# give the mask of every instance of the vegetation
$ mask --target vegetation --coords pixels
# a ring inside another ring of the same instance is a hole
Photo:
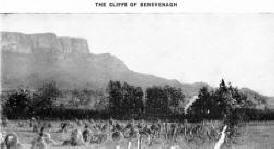
[[[247,96],[242,93],[236,88],[230,84],[227,87],[224,81],[225,80],[222,80],[219,87],[215,90],[209,91],[207,87],[205,87],[201,88],[199,92],[198,99],[194,102],[189,110],[189,113],[194,117],[200,120],[204,118],[215,118],[219,119],[221,118],[225,118],[229,119],[232,114],[235,110],[236,109],[250,108],[254,108],[254,104],[249,99],[248,101]]]
[[[181,120],[186,118],[190,121],[201,121],[207,119],[220,119],[232,127],[241,121],[245,121],[249,119],[256,120],[262,120],[273,119],[274,110],[264,109],[255,109],[256,105],[261,104],[265,104],[265,100],[257,95],[257,101],[252,100],[248,95],[251,93],[246,90],[243,92],[230,84],[227,85],[222,79],[219,87],[215,89],[210,89],[206,87],[201,87],[197,100],[187,110],[187,116],[184,112],[184,106],[187,102],[185,95],[180,88],[168,86],[155,86],[146,88],[144,92],[141,87],[136,87],[131,85],[126,82],[114,81],[110,80],[105,93],[101,91],[87,90],[89,89],[60,90],[54,81],[45,81],[38,89],[34,90],[20,88],[9,93],[4,97],[2,97],[3,114],[12,119],[19,118],[27,118],[37,116],[44,118],[49,118],[72,119],[64,113],[70,113],[76,117],[81,118],[86,117],[93,118],[101,116],[105,118],[112,117],[118,119],[126,119],[137,118],[135,119],[148,118],[177,119]],[[55,113],[63,113],[59,115]]]
[[[246,93],[232,86],[229,82],[227,86],[224,80],[221,80],[219,87],[215,89],[210,89],[206,87],[201,88],[195,101],[186,109],[186,114],[184,108],[187,102],[185,95],[180,88],[168,86],[155,86],[146,88],[144,92],[141,87],[130,86],[127,82],[114,81],[110,80],[105,93],[88,89],[60,90],[54,81],[45,81],[42,86],[35,90],[26,89],[20,88],[11,92],[4,98],[3,109],[3,114],[9,119],[28,119],[36,116],[38,120],[43,119],[46,121],[59,119],[61,123],[68,119],[75,120],[77,127],[84,127],[80,122],[88,122],[92,125],[102,125],[99,127],[93,127],[99,130],[107,127],[107,123],[111,124],[116,129],[108,129],[115,131],[120,129],[121,133],[126,136],[128,131],[133,134],[134,129],[131,129],[131,125],[138,126],[139,130],[146,131],[154,141],[159,140],[172,143],[172,141],[183,142],[186,144],[194,144],[202,146],[216,142],[219,138],[218,134],[221,129],[226,128],[225,145],[230,148],[243,138],[246,129],[249,123],[241,123],[256,120],[262,121],[274,119],[274,110],[266,109],[256,109],[257,104],[265,102],[256,102],[262,99],[255,100],[251,100]],[[126,121],[123,119],[139,119],[137,123]],[[178,121],[200,122],[195,124],[183,123],[178,123]],[[111,118],[123,120],[114,123]],[[23,123],[18,123],[18,127],[22,127]],[[99,121],[93,121],[93,119],[99,119]],[[90,107],[92,102],[96,102]],[[158,119],[156,124],[154,119]],[[164,120],[162,124],[160,119]],[[150,142],[149,146],[154,144]]]
[[[53,106],[53,104],[57,97],[59,97],[61,94],[60,90],[57,87],[55,82],[53,81],[45,81],[41,87],[35,92],[31,91],[32,90],[20,88],[16,90],[11,92],[7,97],[7,98],[2,105],[3,107],[3,114],[6,115],[11,118],[17,118],[30,117],[36,115],[40,111],[46,110],[47,109],[51,109]]]
[[[153,86],[155,87],[147,88],[146,91],[146,113],[156,115],[154,114],[169,115],[170,113],[174,114],[179,113],[181,112],[180,107],[181,103],[185,102],[184,101],[185,96],[184,95],[180,88],[176,88],[168,86],[163,87],[159,87]]]

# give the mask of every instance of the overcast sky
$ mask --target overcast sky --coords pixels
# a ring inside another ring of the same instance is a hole
[[[227,81],[231,81],[234,86],[251,88],[265,95],[274,96],[274,14],[190,14],[187,13],[183,14],[78,14],[32,14],[34,15],[26,14],[1,15],[2,19],[0,23],[2,31],[9,31],[29,33],[53,32],[60,36],[70,36],[88,39],[90,52],[95,53],[103,53],[108,52],[119,58],[132,70],[139,72],[151,74],[162,77],[189,83],[199,81],[207,82],[213,86],[218,86],[221,78],[223,78]]]

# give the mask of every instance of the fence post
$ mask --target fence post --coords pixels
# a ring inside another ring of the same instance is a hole
[[[131,149],[131,141],[129,141],[128,144],[128,149]]]
[[[142,142],[142,138],[141,134],[138,138],[138,149],[141,149]]]

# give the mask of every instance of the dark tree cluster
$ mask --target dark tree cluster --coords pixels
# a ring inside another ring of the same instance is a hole
[[[140,87],[135,87],[130,85],[125,82],[124,81],[123,85],[118,81],[110,81],[108,85],[107,91],[109,95],[109,111],[113,117],[118,117],[118,118],[131,116],[132,115],[139,115],[143,113],[144,106],[143,99],[144,94],[142,88]]]
[[[122,84],[118,81],[110,81],[108,85],[107,91],[109,95],[109,109],[112,116],[121,118],[122,117],[133,117],[137,116],[139,117],[145,114],[150,115],[170,115],[168,114],[179,112],[180,103],[182,103],[185,97],[181,90],[181,89],[168,86],[162,87],[156,86],[147,88],[145,92],[145,97],[143,91],[141,87],[136,87],[132,86],[125,82]]]
[[[232,86],[230,82],[229,85],[224,84],[226,83],[222,79],[220,85],[217,89],[209,91],[207,87],[204,87],[200,89],[199,93],[198,98],[191,106],[188,111],[190,117],[194,118],[199,121],[203,119],[224,119],[225,123],[229,124],[230,125],[235,125],[236,122],[242,121],[247,119],[245,110],[237,110],[240,109],[252,109],[254,108],[254,104],[250,101],[248,100],[246,95],[245,95],[241,92],[235,87]]]
[[[155,86],[146,88],[144,92],[141,87],[132,86],[126,82],[114,81],[110,80],[107,87],[106,94],[105,93],[84,89],[77,89],[61,92],[54,81],[45,81],[41,87],[34,91],[29,89],[24,89],[20,88],[9,93],[4,99],[1,96],[2,110],[3,114],[12,119],[21,118],[25,118],[35,116],[57,118],[72,118],[63,115],[59,115],[56,113],[75,113],[74,115],[78,118],[90,117],[100,117],[100,115],[104,117],[112,117],[118,119],[124,119],[139,118],[146,119],[151,118],[174,119],[182,120],[186,118],[192,121],[201,121],[204,119],[222,119],[229,126],[234,127],[238,122],[247,120],[248,118],[254,120],[264,120],[273,119],[273,110],[259,110],[255,109],[256,103],[248,98],[244,92],[240,91],[229,83],[227,86],[223,79],[217,89],[210,90],[206,87],[202,87],[199,92],[198,97],[187,110],[187,114],[184,113],[185,95],[180,88],[177,88],[169,86]],[[93,110],[89,105],[90,102],[94,102]],[[62,103],[58,105],[56,101]],[[69,104],[64,104],[65,100]]]
[[[53,81],[45,81],[41,87],[36,92],[29,90],[31,89],[26,89],[20,88],[11,92],[3,102],[2,106],[3,108],[3,114],[9,117],[10,118],[24,118],[33,116],[37,116],[37,113],[46,109],[51,109],[53,106],[53,104],[57,97],[59,97],[61,93],[59,89],[57,87],[55,82]]]
[[[146,113],[149,114],[155,114],[168,115],[171,113],[179,113],[181,112],[179,108],[180,108],[180,104],[184,102],[185,95],[183,93],[180,88],[177,88],[168,86],[162,87],[158,87],[154,86],[146,89]]]
[[[11,119],[12,118],[21,117],[25,115],[26,113],[29,114],[31,114],[28,112],[31,112],[33,107],[32,106],[32,98],[29,90],[22,89],[18,89],[18,90],[13,93],[12,93],[6,101],[1,101],[4,103],[2,104],[3,110],[3,114],[5,115],[9,115]]]

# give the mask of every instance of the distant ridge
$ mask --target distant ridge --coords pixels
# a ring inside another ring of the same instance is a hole
[[[45,33],[27,34],[16,32],[1,32],[1,52],[2,72],[1,76],[3,89],[13,89],[23,85],[32,88],[37,88],[43,80],[56,80],[58,87],[65,89],[81,88],[98,89],[105,89],[109,80],[115,80],[126,81],[131,84],[137,86],[146,87],[159,85],[163,86],[168,85],[182,88],[183,92],[189,97],[197,95],[200,88],[204,86],[211,88],[207,83],[201,82],[197,82],[192,84],[182,83],[173,79],[171,80],[147,74],[135,72],[131,70],[118,58],[108,53],[98,54],[91,53],[86,39],[70,37],[57,36],[53,33]]]

